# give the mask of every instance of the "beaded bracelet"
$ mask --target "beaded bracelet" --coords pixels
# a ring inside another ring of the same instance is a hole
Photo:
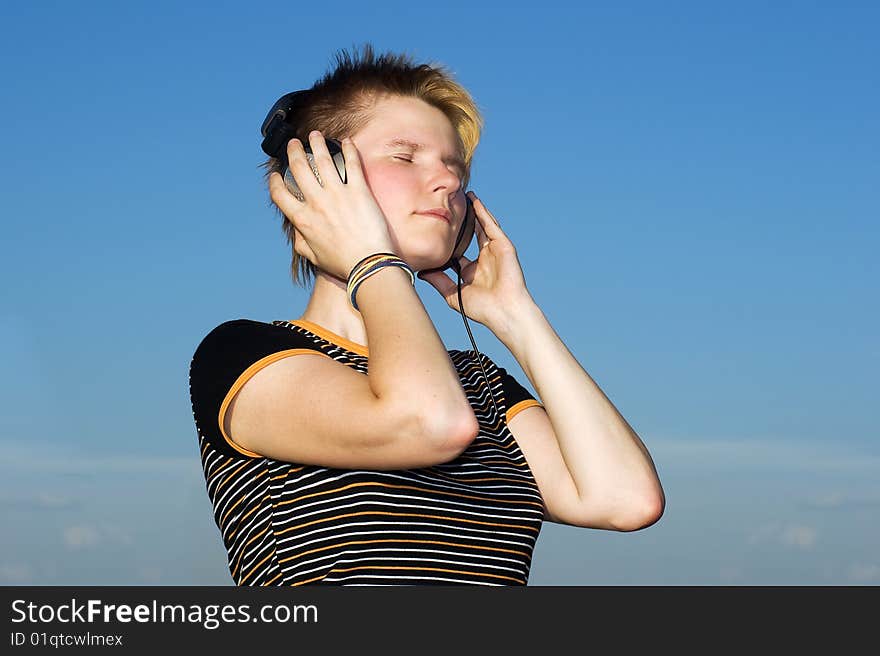
[[[375,253],[364,258],[355,265],[349,274],[347,287],[349,292],[350,293],[359,276],[377,262],[384,259],[394,258],[398,257],[393,253]]]
[[[369,256],[363,259],[354,267],[349,275],[347,289],[351,305],[357,310],[359,310],[356,300],[356,296],[358,288],[366,279],[380,270],[388,266],[396,266],[404,269],[409,274],[413,287],[415,277],[412,269],[399,257],[395,254],[391,253],[378,253]]]
[[[368,277],[386,266],[398,266],[405,269],[410,275],[412,284],[414,284],[414,276],[412,271],[401,258],[392,253],[377,253],[364,259],[355,266],[349,276],[348,289],[349,294],[353,307],[357,308],[356,299],[356,291],[360,284]]]

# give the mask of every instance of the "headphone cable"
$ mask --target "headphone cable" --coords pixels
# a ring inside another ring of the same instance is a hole
[[[476,354],[476,358],[486,382],[490,398],[495,409],[496,415],[500,415],[494,396],[488,376],[483,365],[482,359],[471,332],[464,309],[461,291],[461,270],[459,262],[453,259],[451,262],[452,266],[456,272],[458,280],[457,287],[458,302],[461,309],[461,315],[467,332]]]

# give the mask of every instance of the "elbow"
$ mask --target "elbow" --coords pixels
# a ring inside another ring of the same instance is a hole
[[[468,406],[467,412],[453,415],[452,413],[433,413],[423,420],[424,431],[429,441],[441,462],[447,462],[453,460],[466,450],[479,433],[479,424],[471,408]]]
[[[610,522],[618,532],[631,532],[647,528],[659,521],[665,511],[665,495],[661,492],[653,494],[638,502],[631,504],[629,512],[616,518]]]

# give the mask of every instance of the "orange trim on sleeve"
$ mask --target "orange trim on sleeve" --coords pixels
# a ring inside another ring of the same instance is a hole
[[[363,356],[369,356],[369,350],[367,346],[356,343],[311,321],[302,319],[298,319],[287,322],[301,327],[315,334],[329,342]]]
[[[225,397],[220,407],[218,415],[218,423],[221,434],[226,441],[233,449],[246,456],[260,458],[265,457],[260,454],[248,450],[236,444],[226,433],[224,429],[224,422],[226,410],[235,396],[245,383],[259,371],[269,365],[286,357],[304,354],[315,354],[330,357],[322,352],[306,348],[299,348],[276,352],[261,359],[249,366],[236,380]]]
[[[541,403],[534,399],[526,399],[519,402],[507,410],[506,417],[506,421],[509,422],[517,414],[521,411],[529,407],[536,406],[543,407]]]

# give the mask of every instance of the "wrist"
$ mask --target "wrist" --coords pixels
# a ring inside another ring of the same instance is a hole
[[[488,327],[489,327],[499,340],[509,346],[509,343],[520,341],[519,332],[530,323],[532,319],[543,318],[543,313],[528,292],[526,293],[516,299],[503,304],[498,314]]]
[[[409,277],[410,284],[414,286],[414,273],[404,260],[391,253],[378,253],[367,257],[354,267],[347,283],[347,291],[351,305],[356,310],[360,310],[356,298],[360,287],[368,280],[385,269],[400,269]]]
[[[398,257],[391,246],[373,248],[365,252],[356,260],[351,262],[346,272],[346,281],[351,280],[352,274],[369,260],[379,255],[391,256]]]

